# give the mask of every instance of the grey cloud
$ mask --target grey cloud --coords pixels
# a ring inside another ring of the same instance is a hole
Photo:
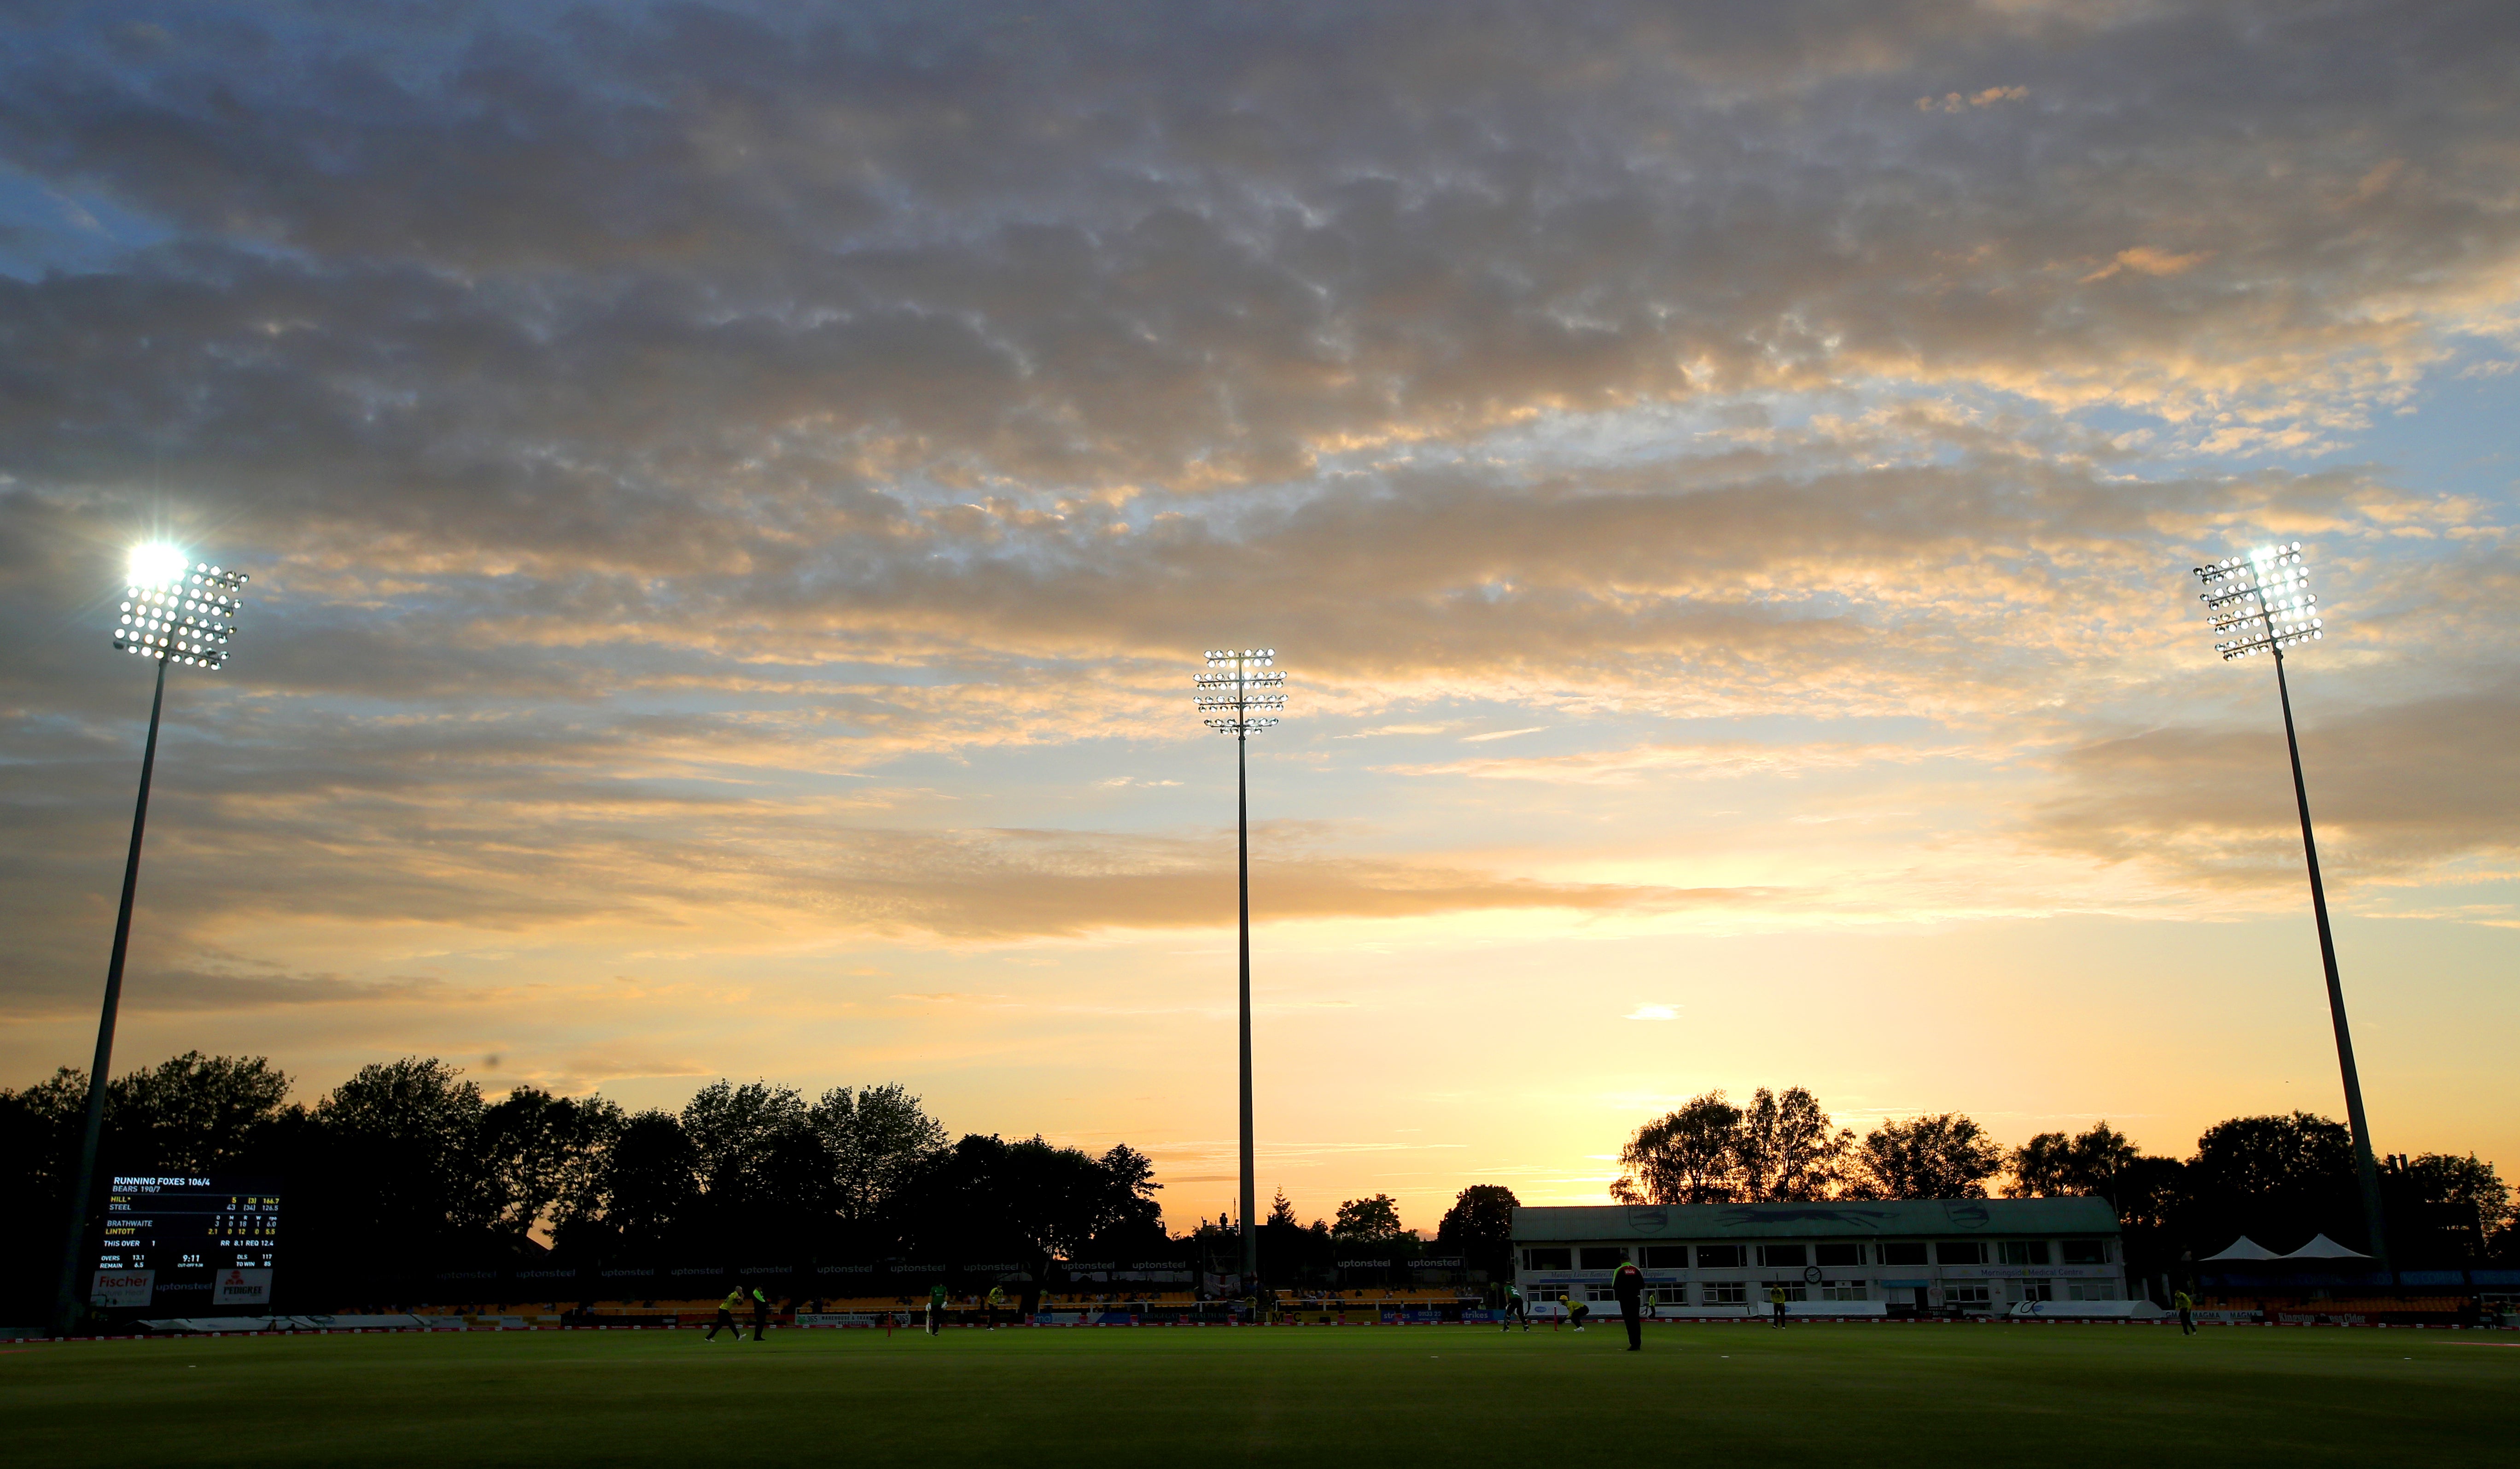
[[[460,926],[477,932],[531,932],[598,920],[679,931],[708,911],[774,914],[838,934],[991,941],[1125,929],[1208,928],[1234,907],[1230,841],[1026,830],[914,831],[850,822],[848,810],[811,800],[693,796],[653,782],[575,776],[546,763],[509,771],[450,750],[441,768],[392,790],[393,760],[301,760],[302,773],[203,771],[198,751],[182,784],[161,794],[144,899],[148,917],[134,962],[136,1005],[155,1009],[341,1003],[419,998],[425,982],[356,983],[200,965],[181,956],[272,921]],[[1255,833],[1254,901],[1263,920],[1421,916],[1511,908],[1642,914],[1771,901],[1760,890],[1680,890],[1649,885],[1541,881],[1456,865],[1346,856],[1302,826],[1262,824]],[[112,816],[102,799],[40,807],[20,789],[10,815],[24,845],[0,866],[23,941],[0,960],[0,989],[16,1007],[45,1013],[93,997],[94,937],[112,916],[97,906],[108,887]],[[64,865],[41,859],[42,851],[93,852],[98,859]],[[590,745],[574,756],[591,763],[605,748]]]
[[[2520,743],[2512,739],[2520,697],[2501,687],[2308,720],[2301,739],[2306,778],[2329,881],[2346,886],[2439,875],[2442,864],[2456,858],[2508,856],[2520,826]],[[2280,725],[2270,706],[2268,727],[2255,730],[2168,728],[2085,747],[2063,761],[2068,789],[2036,813],[2030,832],[2043,846],[2157,865],[2183,878],[2241,886],[2301,882],[2302,850]],[[2310,664],[2295,666],[2296,697],[2318,677]],[[2247,670],[2272,679],[2262,664]]]
[[[2031,10],[1930,4],[1666,12],[1600,5],[1539,21],[1510,8],[1432,24],[1413,6],[1300,13],[1110,7],[1056,27],[989,8],[769,17],[699,7],[577,13],[453,35],[209,13],[157,63],[103,66],[82,49],[94,22],[69,12],[0,96],[0,150],[31,175],[109,192],[183,233],[112,273],[19,286],[0,313],[49,399],[32,466],[94,475],[113,460],[65,425],[139,421],[254,479],[310,456],[323,472],[298,493],[338,502],[344,477],[400,485],[384,513],[468,515],[532,500],[556,529],[602,537],[737,464],[784,458],[817,480],[852,445],[897,468],[1083,484],[1229,482],[1299,472],[1336,441],[1475,432],[1536,408],[1598,408],[1731,388],[1909,370],[2071,396],[2120,393],[2205,418],[2253,402],[2291,419],[2386,393],[2424,350],[2419,302],[2501,292],[2515,243],[2505,88],[2514,28],[2495,6]],[[1912,99],[1996,81],[2029,87],[2017,117],[1918,114]],[[2132,251],[2191,269],[2107,271]]]
[[[720,746],[730,754],[805,740],[882,752],[1115,713],[1144,702],[1144,678],[1199,638],[1232,640],[1245,608],[1261,605],[1311,679],[1391,691],[1472,675],[1613,696],[1655,684],[1692,687],[1710,708],[2016,709],[2026,679],[2092,658],[2091,622],[2160,626],[2182,620],[2178,541],[2219,549],[2222,519],[2323,523],[2365,536],[2425,508],[2353,474],[2128,482],[1992,438],[1952,459],[1939,441],[1883,430],[1778,451],[1543,478],[1466,470],[1386,472],[1243,511],[1229,525],[1184,514],[1133,528],[1090,501],[1050,516],[1012,507],[929,513],[899,500],[866,516],[883,534],[847,538],[826,560],[641,576],[620,570],[487,575],[471,569],[301,561],[260,581],[227,693],[200,706],[231,739],[393,761],[396,781],[484,758],[532,767],[545,747],[574,750],[564,762]],[[1,603],[26,623],[78,601],[99,570],[41,556],[81,518],[49,499],[0,498]],[[70,687],[96,718],[125,718],[96,622],[45,640],[22,687],[52,706]],[[2494,602],[2491,557],[2446,580],[2463,596]],[[1037,662],[1078,662],[1091,676],[1019,691]],[[608,697],[669,701],[686,690],[714,704],[632,714]],[[2439,621],[2438,593],[2399,620]],[[310,697],[348,702],[322,709],[269,702]],[[2116,608],[2128,584],[2155,592]]]
[[[2183,615],[2184,589],[2067,627],[2080,593],[2176,582],[2179,559],[2278,522],[2365,546],[2391,526],[2495,528],[2502,508],[2416,505],[2361,472],[2182,479],[2070,424],[1923,401],[1926,390],[2134,407],[2171,436],[2268,446],[2343,433],[2441,351],[2441,325],[2508,313],[2515,244],[2508,6],[1856,3],[1716,7],[1100,6],[1045,23],[997,6],[382,10],[33,5],[0,70],[0,160],[31,181],[142,220],[130,244],[0,288],[0,729],[13,842],[1,858],[22,977],[85,972],[126,803],[136,681],[105,656],[99,593],[131,533],[164,528],[254,564],[245,655],[219,684],[182,684],[157,894],[177,913],[226,895],[264,914],[550,926],[777,895],[849,925],[973,937],[1192,921],[1225,881],[1207,857],[1117,838],[896,832],[865,809],[699,799],[672,779],[1058,736],[1061,724],[1135,733],[1180,650],[1241,637],[1260,612],[1322,685],[1365,703],[1475,677],[1514,698],[1989,718],[2078,693],[2093,634]],[[1282,866],[1287,913],[1685,906],[1700,896],[1356,859],[1330,849]],[[2164,745],[2080,756],[2034,839],[2102,855],[2143,850],[2185,807]],[[2498,840],[2454,809],[2392,826],[2375,804],[2357,829],[2402,863]],[[2508,577],[2489,571],[2451,593],[2468,635],[2507,623]],[[1676,415],[1638,448],[1584,450],[1584,414]],[[2377,573],[2392,639],[2440,610]],[[1922,112],[1915,99],[2002,87],[2001,104]]]
[[[258,1010],[275,1007],[368,1006],[408,1003],[426,1004],[444,997],[445,987],[432,980],[405,978],[355,980],[343,976],[277,973],[248,964],[214,969],[198,962],[143,962],[129,965],[120,1006],[131,1014]],[[106,975],[104,956],[79,954],[75,963],[33,964],[22,953],[0,967],[0,1018],[28,1019],[94,1013]]]

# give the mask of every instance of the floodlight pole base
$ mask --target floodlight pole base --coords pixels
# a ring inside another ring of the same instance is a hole
[[[72,1171],[65,1242],[50,1329],[52,1337],[69,1336],[78,1327],[83,1311],[82,1293],[78,1290],[95,1168],[99,1154],[114,1031],[128,945],[168,660],[159,658],[123,883],[88,1088],[80,1149]]]
[[[2383,1272],[2392,1269],[2376,1164],[2362,1099],[2325,899],[2285,675],[2282,650],[2279,644],[2271,650],[2274,661],[2317,928],[2355,1153],[2370,1253]]]

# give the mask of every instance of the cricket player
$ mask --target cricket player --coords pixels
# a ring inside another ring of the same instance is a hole
[[[929,1335],[935,1336],[940,1332],[947,1302],[946,1287],[940,1282],[931,1287],[927,1315],[927,1330]]]
[[[1573,1301],[1570,1295],[1561,1293],[1559,1303],[1564,1311],[1564,1319],[1571,1325],[1574,1332],[1580,1333],[1585,1329],[1583,1324],[1590,1311],[1589,1306],[1585,1303]]]
[[[1642,1311],[1643,1279],[1641,1268],[1632,1261],[1621,1264],[1613,1276],[1613,1287],[1629,1341],[1628,1352],[1642,1351]]]
[[[742,1328],[735,1317],[735,1311],[744,1304],[743,1293],[740,1287],[730,1291],[721,1303],[704,1340],[713,1341],[721,1328],[731,1331],[733,1340],[742,1340]]]
[[[1508,1283],[1504,1291],[1504,1304],[1501,1322],[1501,1331],[1510,1331],[1514,1322],[1519,1320],[1525,1333],[1531,1328],[1525,1300],[1517,1284]]]

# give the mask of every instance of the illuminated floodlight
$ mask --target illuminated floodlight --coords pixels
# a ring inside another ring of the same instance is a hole
[[[139,787],[93,1062],[90,1068],[83,1129],[68,1192],[68,1215],[50,1325],[53,1336],[68,1336],[78,1328],[88,1293],[79,1289],[94,1175],[100,1151],[109,1072],[134,912],[142,848],[168,668],[178,666],[215,669],[223,666],[236,626],[246,574],[191,559],[180,547],[155,542],[134,547],[127,560],[126,580],[113,630],[113,647],[155,664],[155,689],[141,763]]]
[[[2300,542],[2261,549],[2193,569],[2203,587],[2199,598],[2206,604],[2219,654],[2228,662],[2273,652],[2323,637],[2324,620],[2317,595],[2309,590],[2309,576]]]
[[[202,563],[192,563],[173,547],[151,545],[135,548],[113,636],[115,648],[161,664],[214,669],[224,666],[230,641],[236,636],[242,590],[248,574]]]
[[[1277,713],[1285,708],[1286,699],[1282,692],[1286,673],[1274,667],[1274,649],[1210,651],[1205,656],[1209,671],[1194,677],[1194,687],[1199,691],[1193,703],[1209,728],[1240,738],[1280,723]]]
[[[1238,752],[1238,862],[1239,987],[1239,1176],[1241,1290],[1258,1290],[1256,1181],[1254,1127],[1247,788],[1247,735],[1276,726],[1287,701],[1282,691],[1286,673],[1275,667],[1275,649],[1207,650],[1205,671],[1194,676],[1195,706],[1207,727],[1236,737]]]
[[[2284,651],[2323,637],[2324,616],[2310,582],[2300,541],[2261,548],[2194,569],[2222,659],[2230,661],[2270,654],[2273,662],[2304,846],[2307,873],[2371,1253],[2382,1269],[2388,1266],[2389,1252],[2376,1163],[2361,1090],[2289,696]]]

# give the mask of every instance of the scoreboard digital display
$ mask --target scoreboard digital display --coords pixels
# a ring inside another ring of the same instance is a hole
[[[96,1265],[98,1293],[116,1297],[116,1304],[149,1304],[131,1297],[205,1296],[212,1302],[238,1304],[267,1299],[279,1244],[282,1197],[279,1180],[180,1175],[115,1175],[111,1181]]]

